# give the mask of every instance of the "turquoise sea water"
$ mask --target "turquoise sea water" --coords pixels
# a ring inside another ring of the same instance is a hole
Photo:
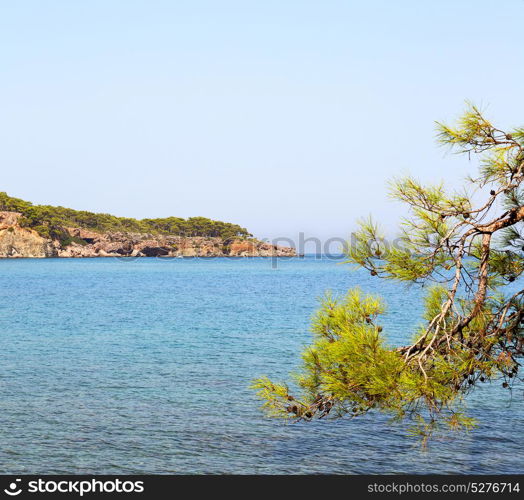
[[[262,374],[283,379],[298,365],[300,349],[309,341],[308,322],[316,307],[316,300],[327,288],[340,293],[355,285],[383,295],[389,305],[384,330],[396,344],[406,340],[419,320],[421,291],[394,286],[330,260],[310,258],[279,259],[276,270],[269,258],[227,259],[94,259],[0,260],[0,473],[14,473],[370,473],[524,473],[524,407],[522,387],[506,392],[498,384],[488,385],[470,398],[471,415],[481,418],[480,426],[469,434],[453,435],[422,450],[399,426],[389,426],[382,415],[370,415],[350,421],[287,424],[267,419],[258,411],[259,403],[248,388],[251,379]]]

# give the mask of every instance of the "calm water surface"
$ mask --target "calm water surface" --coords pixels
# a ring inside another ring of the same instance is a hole
[[[318,298],[327,288],[340,293],[356,285],[383,295],[389,306],[384,328],[393,343],[405,342],[420,319],[421,291],[394,286],[332,261],[311,258],[280,260],[275,270],[267,258],[235,259],[137,259],[139,260],[98,259],[0,260],[0,473],[411,473],[524,473],[524,406],[522,389],[503,391],[498,383],[485,387],[470,398],[471,415],[483,418],[479,427],[468,435],[459,434],[433,444],[425,452],[398,427],[390,427],[382,415],[370,415],[351,421],[288,424],[264,418],[248,385],[253,377],[263,374],[282,379],[298,365],[300,349],[309,341],[308,323]]]

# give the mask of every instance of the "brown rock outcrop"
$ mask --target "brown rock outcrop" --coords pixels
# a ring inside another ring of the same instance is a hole
[[[20,227],[18,223],[21,214],[14,212],[0,212],[0,257],[6,257],[17,258],[26,257],[37,258],[52,257],[56,255],[55,248],[51,240],[46,239],[41,236],[35,231]]]
[[[21,227],[18,222],[21,214],[13,212],[0,212],[0,258],[13,257],[57,257],[72,258],[95,257],[208,257],[231,256],[236,257],[259,256],[296,256],[295,250],[288,247],[282,247],[254,239],[239,239],[227,242],[218,237],[190,237],[133,233],[109,232],[104,233],[78,228],[68,228],[67,230],[72,240],[66,243],[44,238],[35,231]]]

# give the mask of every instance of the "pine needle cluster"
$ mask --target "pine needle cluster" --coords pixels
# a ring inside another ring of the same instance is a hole
[[[388,345],[380,320],[385,308],[381,299],[353,288],[345,297],[326,296],[312,322],[313,342],[303,353],[301,369],[295,377],[295,392],[285,384],[275,383],[265,376],[253,382],[269,415],[309,421],[320,418],[356,417],[375,409],[390,414],[394,420],[410,420],[412,430],[425,440],[437,430],[467,429],[475,425],[465,412],[464,396],[486,381],[494,381],[509,390],[517,378],[524,349],[524,289],[515,288],[524,269],[524,128],[505,132],[492,125],[475,106],[469,105],[454,127],[438,123],[438,141],[459,153],[478,155],[480,160],[479,176],[470,178],[462,191],[448,192],[442,184],[427,187],[412,177],[393,180],[390,195],[408,205],[409,215],[401,224],[402,246],[387,247],[378,224],[371,219],[362,220],[352,245],[347,247],[348,261],[369,271],[372,276],[402,283],[421,283],[426,289],[423,327],[414,333],[410,343],[399,348]]]

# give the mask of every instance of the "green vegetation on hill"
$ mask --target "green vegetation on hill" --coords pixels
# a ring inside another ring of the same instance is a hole
[[[226,239],[237,237],[248,237],[252,236],[246,229],[234,224],[209,219],[202,217],[194,217],[186,219],[175,217],[136,220],[132,218],[118,217],[108,214],[80,211],[59,206],[39,205],[9,196],[4,192],[0,192],[0,211],[12,211],[22,213],[19,225],[33,229],[43,236],[62,240],[69,237],[65,228],[83,228],[100,232],[123,232],[191,236],[219,237]]]

